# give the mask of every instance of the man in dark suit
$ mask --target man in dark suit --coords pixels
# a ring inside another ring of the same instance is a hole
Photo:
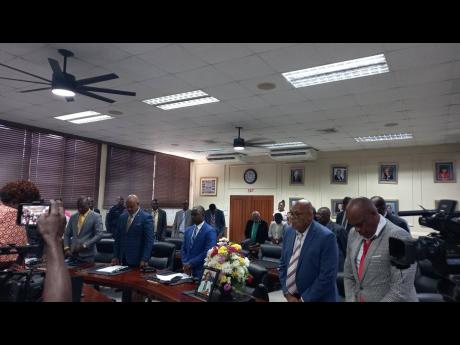
[[[208,224],[216,230],[217,235],[217,239],[221,238],[224,235],[226,223],[225,225],[225,217],[223,211],[217,209],[215,204],[210,204],[208,210],[206,210],[205,215],[205,220],[207,224]]]
[[[351,198],[347,196],[347,197],[344,198],[342,202],[342,211],[336,215],[336,224],[340,225],[344,228],[346,229],[347,235],[352,227],[352,225],[348,223],[346,215],[346,208]]]
[[[338,295],[336,281],[337,274],[338,252],[336,238],[330,230],[313,220],[313,209],[311,203],[306,200],[300,200],[291,208],[292,226],[287,229],[283,242],[281,260],[279,268],[279,277],[285,298],[290,302],[308,302],[313,301],[336,302]]]
[[[68,257],[72,256],[77,262],[86,263],[93,263],[97,251],[96,244],[102,237],[102,220],[101,215],[90,210],[88,198],[81,196],[77,201],[77,206],[78,212],[71,216],[67,225],[64,236],[64,247],[65,255]]]
[[[94,207],[94,199],[92,197],[88,197],[89,208],[90,210],[95,212],[99,214],[100,214],[100,210],[99,209]]]
[[[267,222],[261,219],[260,214],[257,210],[252,213],[252,219],[247,222],[245,230],[245,238],[251,240],[251,244],[254,245],[264,244],[268,239],[268,227]]]
[[[342,226],[335,223],[331,221],[331,211],[326,207],[321,207],[318,212],[315,218],[322,225],[326,227],[334,233],[336,237],[339,252],[339,257],[338,272],[343,272],[345,258],[346,254],[347,240],[347,235],[346,231]]]
[[[386,203],[384,199],[379,196],[375,196],[370,199],[376,208],[379,214],[380,214],[394,224],[410,233],[410,230],[405,220],[389,212],[388,212]]]
[[[126,209],[124,203],[124,199],[121,195],[117,199],[117,203],[113,206],[110,209],[107,214],[105,222],[106,227],[106,231],[110,233],[115,233],[117,228],[118,222],[118,220],[121,215]]]
[[[166,212],[163,210],[159,208],[159,204],[157,199],[153,199],[151,203],[152,209],[152,216],[154,227],[155,240],[161,241],[165,239],[166,235],[167,219]]]
[[[193,225],[187,228],[184,235],[184,242],[181,251],[181,257],[183,265],[183,269],[185,273],[197,278],[201,278],[204,270],[203,266],[207,253],[216,243],[216,231],[208,224],[204,221],[205,211],[202,206],[196,206],[191,211],[191,216]]]
[[[115,240],[114,247],[114,257],[112,260],[112,265],[126,265],[134,267],[145,267],[150,257],[154,241],[152,216],[148,213],[142,210],[139,206],[139,201],[137,195],[129,195],[126,202],[128,212],[121,215],[118,222],[118,226],[114,236]]]

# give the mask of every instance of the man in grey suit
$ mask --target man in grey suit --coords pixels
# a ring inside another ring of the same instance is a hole
[[[78,212],[71,216],[65,230],[64,239],[64,249],[66,257],[72,256],[77,262],[88,263],[94,262],[94,259],[97,252],[96,247],[96,243],[103,237],[103,228],[101,215],[89,209],[88,197],[79,197],[77,204]]]
[[[416,264],[412,264],[409,268],[400,270],[391,265],[389,250],[389,237],[407,240],[411,238],[410,233],[395,225],[379,214],[372,201],[367,198],[357,198],[351,200],[347,208],[347,218],[349,223],[353,225],[348,237],[347,252],[344,268],[344,282],[346,301],[359,302],[407,302],[418,301],[414,285],[416,269]]]
[[[184,238],[185,229],[192,225],[191,212],[189,208],[189,203],[186,199],[183,204],[183,209],[177,212],[172,226],[172,233],[171,237],[174,238]]]

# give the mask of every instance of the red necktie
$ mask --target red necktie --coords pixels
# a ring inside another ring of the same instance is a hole
[[[363,247],[363,251],[359,266],[358,271],[358,276],[359,280],[361,280],[363,271],[365,257],[369,248],[370,244],[371,244],[372,240],[364,240]]]

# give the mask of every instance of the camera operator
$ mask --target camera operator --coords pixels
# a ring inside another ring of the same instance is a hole
[[[63,205],[61,201],[50,200],[51,205],[50,210],[50,214],[42,214],[38,220],[38,230],[45,243],[45,252],[47,260],[45,284],[44,283],[43,302],[69,302],[72,300],[71,283],[69,272],[64,260],[62,237],[65,229],[66,221]]]
[[[21,203],[30,203],[40,199],[40,194],[38,189],[32,182],[23,180],[21,181],[8,182],[0,191],[0,197],[1,201],[0,208],[0,246],[5,246],[9,244],[14,244],[20,246],[26,245],[28,241],[26,230],[23,226],[16,224],[17,212],[18,205]],[[17,261],[19,258],[17,254],[5,255],[0,256],[0,268],[10,268],[14,263],[21,264],[23,263]]]
[[[412,264],[406,269],[398,269],[392,265],[389,249],[389,238],[408,239],[412,238],[408,232],[395,225],[379,214],[372,201],[367,198],[357,198],[351,200],[347,208],[347,217],[348,223],[353,225],[348,237],[346,258],[344,268],[344,280],[346,301],[369,302],[385,301],[392,302],[405,302],[418,301],[414,285],[416,264]]]

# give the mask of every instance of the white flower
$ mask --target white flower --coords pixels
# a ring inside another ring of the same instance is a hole
[[[225,274],[231,274],[233,269],[232,270],[232,266],[230,262],[226,262],[222,264],[222,268],[221,271]]]
[[[248,258],[246,257],[244,257],[245,265],[247,268],[249,266],[250,262]]]

